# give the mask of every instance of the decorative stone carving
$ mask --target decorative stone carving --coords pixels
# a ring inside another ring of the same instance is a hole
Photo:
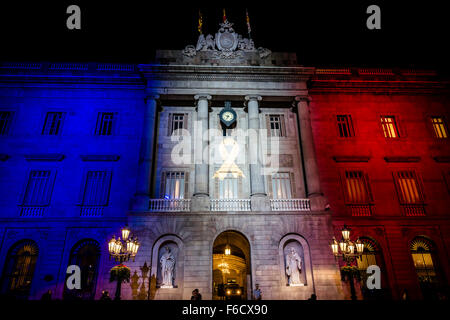
[[[302,270],[302,260],[295,248],[291,247],[285,257],[286,261],[286,273],[288,277],[289,281],[288,280],[289,286],[302,286],[303,284],[300,278],[300,274]]]
[[[161,256],[160,261],[161,272],[162,280],[161,288],[173,288],[174,270],[176,261],[175,257],[172,253],[170,248],[167,245],[165,248],[165,253]]]
[[[206,36],[200,33],[196,46],[190,45],[186,46],[184,50],[182,51],[184,56],[193,57],[197,55],[197,52],[210,52],[217,58],[233,59],[234,58],[242,57],[244,52],[255,52],[259,53],[260,58],[263,59],[267,57],[271,54],[270,50],[261,47],[257,49],[252,39],[244,38],[233,30],[233,23],[231,23],[226,20],[226,21],[220,24],[220,27],[214,38],[211,34]]]

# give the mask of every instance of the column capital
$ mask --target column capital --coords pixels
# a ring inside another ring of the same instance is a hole
[[[308,102],[308,103],[312,101],[312,97],[308,95],[299,96],[301,95],[297,96],[295,96],[295,101],[300,102]]]
[[[259,95],[247,95],[246,97],[245,95],[245,100],[250,101],[255,101],[253,100],[260,101],[262,100],[262,97]]]
[[[196,94],[194,97],[195,100],[211,100],[212,98],[212,96],[208,94]]]
[[[156,93],[147,93],[145,97],[145,101],[152,100],[158,101],[160,97],[160,95]]]

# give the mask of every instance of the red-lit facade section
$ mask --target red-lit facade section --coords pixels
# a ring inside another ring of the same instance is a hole
[[[329,201],[336,238],[340,240],[340,231],[344,224],[351,228],[351,237],[355,239],[359,237],[366,242],[365,264],[379,264],[382,274],[382,289],[375,294],[364,288],[364,284],[358,293],[361,298],[390,297],[397,299],[438,299],[447,296],[450,276],[450,166],[449,129],[450,111],[449,82],[434,72],[426,71],[349,68],[351,69],[317,69],[310,91],[311,99],[310,108],[314,139],[322,190]]]

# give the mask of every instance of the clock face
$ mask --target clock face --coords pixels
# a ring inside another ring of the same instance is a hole
[[[225,121],[229,122],[233,120],[234,118],[234,114],[232,112],[228,111],[227,111],[222,114],[222,119]]]

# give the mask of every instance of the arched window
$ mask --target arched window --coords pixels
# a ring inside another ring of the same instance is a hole
[[[87,239],[80,241],[72,248],[69,259],[69,265],[76,265],[80,267],[81,273],[81,289],[75,289],[69,290],[65,283],[64,299],[80,299],[87,300],[95,298],[96,284],[99,267],[100,249],[99,243],[97,241],[90,239]]]
[[[437,299],[439,293],[441,281],[439,272],[437,272],[438,268],[436,264],[437,260],[435,248],[431,241],[423,237],[416,237],[410,244],[410,249],[416,272],[424,299]]]
[[[7,255],[2,277],[1,293],[14,296],[20,299],[27,299],[29,296],[37,259],[39,250],[37,244],[31,240],[22,240],[12,246]]]
[[[361,278],[361,291],[363,295],[364,299],[368,300],[381,299],[385,299],[389,298],[390,294],[385,273],[385,268],[382,254],[378,244],[373,240],[369,238],[359,238],[364,244],[364,250],[362,256],[357,258],[357,265],[360,272]],[[367,268],[371,265],[376,265],[380,268],[381,274],[381,289],[367,289],[367,279],[370,274],[367,274]]]

